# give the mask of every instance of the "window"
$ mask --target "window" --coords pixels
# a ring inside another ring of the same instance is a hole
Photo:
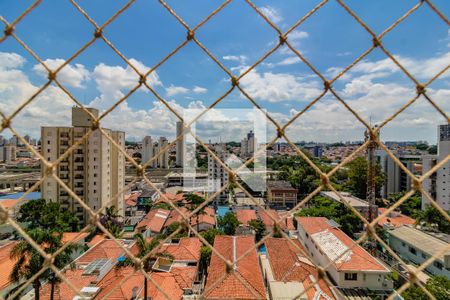
[[[413,254],[416,255],[417,253],[416,249],[412,247],[409,247],[409,251]]]
[[[433,265],[440,270],[442,270],[443,266],[443,264],[438,261],[434,261],[436,262],[433,262]]]
[[[345,273],[345,280],[352,281],[356,281],[357,279],[357,273]]]

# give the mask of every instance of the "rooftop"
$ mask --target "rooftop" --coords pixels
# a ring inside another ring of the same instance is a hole
[[[213,252],[210,264],[204,295],[206,299],[228,299],[232,298],[243,299],[266,299],[266,295],[261,271],[259,265],[256,250],[253,236],[215,236],[214,248],[226,259],[234,263],[234,267],[232,271],[227,272],[226,263]],[[249,248],[253,248],[245,257],[236,262],[237,258],[241,257]]]
[[[150,211],[149,212],[137,226],[136,228],[142,228],[149,229],[153,232],[160,233],[165,223],[169,216],[170,212],[169,210],[159,209],[154,209]]]
[[[389,271],[383,264],[358,245],[349,237],[326,218],[322,217],[298,217],[297,220],[299,225],[311,236],[315,243],[331,261],[332,260],[338,257],[348,249],[351,249],[344,255],[337,260],[334,264],[338,270],[342,270],[355,271],[359,270],[364,271]]]
[[[325,298],[334,299],[334,296],[325,280],[319,278],[318,285],[312,285],[318,278],[318,270],[309,259],[303,247],[298,240],[290,240],[279,238],[268,238],[265,242],[267,253],[267,258],[270,264],[272,281],[279,284],[272,287],[272,294],[277,293],[280,298],[290,295],[292,299],[297,296],[306,289],[308,289],[305,294],[308,299],[320,299]],[[294,285],[286,286],[287,283],[294,283]],[[279,251],[283,248],[283,252]]]
[[[404,225],[411,225],[415,224],[415,220],[398,212],[391,212],[386,216],[382,218],[378,221],[378,225],[382,227],[385,225],[390,225],[396,227],[398,227]],[[378,208],[379,215],[383,214],[387,209],[385,208]]]
[[[425,232],[421,231],[410,226],[401,226],[389,231],[389,235],[393,236],[413,246],[423,252],[428,254],[432,256],[437,252],[441,250],[445,247],[448,247],[449,243],[444,242],[444,241],[430,235]],[[446,255],[450,255],[450,249],[444,254]]]
[[[290,183],[286,181],[282,180],[270,180],[266,182],[268,188],[273,189],[287,189],[295,191],[297,191],[298,190],[294,189]]]
[[[343,199],[349,203],[352,207],[368,207],[369,205],[367,202],[359,198],[354,196],[351,194],[347,192],[339,192]],[[335,192],[329,191],[323,191],[322,190],[321,195],[327,197],[332,200],[339,202],[341,202],[341,198]]]
[[[247,225],[251,220],[257,219],[256,213],[255,210],[249,209],[238,209],[236,212],[236,216],[238,220],[241,224]]]
[[[0,247],[0,268],[3,272],[0,272],[0,290],[2,290],[10,285],[10,274],[16,261],[11,259],[10,260],[10,255],[11,251],[13,248],[17,243],[18,242],[10,242]]]

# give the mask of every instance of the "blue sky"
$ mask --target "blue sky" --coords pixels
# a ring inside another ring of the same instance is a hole
[[[330,0],[315,14],[292,32],[287,38],[325,77],[330,78],[371,46],[371,36],[335,1]],[[276,119],[283,124],[322,92],[322,84],[318,77],[287,48],[283,46],[241,80],[241,86]],[[154,65],[186,39],[186,30],[159,2],[138,0],[104,30],[105,36],[129,59],[144,72]],[[272,48],[278,40],[278,34],[242,0],[232,2],[196,32],[196,37],[230,70],[237,76]],[[415,85],[376,48],[372,53],[334,84],[334,88],[348,104],[367,120],[377,123],[385,119],[414,95]],[[156,70],[149,82],[161,96],[178,109],[209,106],[231,86],[227,76],[195,43],[191,42]],[[44,1],[17,25],[15,32],[42,59],[55,68],[87,42],[92,37],[93,27],[75,8],[69,1]],[[383,38],[383,45],[423,83],[450,63],[450,39],[448,26],[425,4]],[[103,41],[98,40],[61,71],[59,78],[80,102],[104,110],[110,106],[133,86],[138,77]],[[288,133],[292,140],[340,141],[341,140],[362,140],[363,126],[329,93],[293,124]],[[34,59],[11,37],[1,44],[0,73],[4,83],[0,85],[0,109],[8,114],[47,80],[45,74]],[[174,136],[174,117],[147,90],[139,90],[125,103],[104,120],[103,126],[126,131],[129,138],[139,139],[146,135],[159,135]],[[51,88],[35,100],[33,105],[19,114],[13,125],[19,132],[39,136],[39,125],[70,125],[70,106],[74,104],[57,88]],[[384,140],[425,140],[436,142],[436,125],[446,122],[424,99],[420,99],[381,132]],[[344,1],[377,33],[381,33],[418,1],[354,1]],[[284,32],[321,1],[254,1],[255,5]],[[189,26],[193,27],[212,11],[220,5],[221,1],[166,1]],[[78,1],[79,5],[100,25],[127,2],[125,1]],[[429,86],[430,96],[449,114],[450,70]],[[32,1],[1,1],[0,7],[4,18],[11,23]],[[251,103],[236,90],[216,107],[221,108],[251,108]],[[223,125],[210,126],[200,134],[207,138],[240,139],[232,129],[229,134]],[[450,2],[443,0],[432,1],[446,16],[450,16]],[[212,122],[218,116],[211,112],[204,119]],[[239,125],[245,131],[247,127]]]

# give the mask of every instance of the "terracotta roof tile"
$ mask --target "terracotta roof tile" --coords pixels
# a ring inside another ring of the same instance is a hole
[[[284,282],[288,282],[292,281],[297,282],[301,282],[306,289],[313,284],[310,278],[311,275],[316,281],[318,277],[317,269],[313,264],[308,263],[309,259],[305,250],[298,240],[291,240],[297,246],[295,246],[288,240],[281,238],[268,238],[265,242],[268,257],[272,271],[275,280]],[[335,299],[327,283],[323,279],[319,279],[319,289],[332,299]],[[318,289],[314,287],[308,290],[306,294],[309,299],[313,299]],[[302,257],[306,259],[299,260],[299,257]],[[285,249],[281,252],[279,249]]]
[[[413,225],[415,224],[415,220],[411,218],[400,213],[394,213],[394,215],[391,213],[386,216],[382,218],[378,221],[378,225],[382,227],[385,225],[389,224],[395,227],[398,227],[404,225]],[[387,209],[385,208],[378,208],[379,214],[380,215],[384,213]]]
[[[213,252],[209,268],[205,292],[206,299],[228,299],[232,298],[243,299],[266,299],[265,289],[264,288],[262,274],[260,269],[256,251],[254,248],[254,238],[251,236],[216,236],[214,243],[215,249],[223,256],[227,259],[233,262],[235,258],[241,257],[248,249],[253,248],[248,254],[237,262],[235,270],[227,273],[225,262]]]
[[[165,223],[169,216],[170,212],[170,211],[162,209],[152,209],[143,219],[136,227],[137,228],[142,228],[149,229],[153,232],[157,233],[161,232],[162,229]]]
[[[16,260],[14,260],[10,259],[10,255],[11,251],[13,248],[17,243],[18,242],[11,242],[9,243],[4,245],[0,247],[0,271],[1,269],[0,276],[0,290],[1,290],[5,288],[10,284],[10,280],[9,277]]]
[[[328,222],[327,218],[321,217],[298,217],[297,220],[304,229],[310,235],[318,233],[329,233],[333,235],[347,247],[351,248],[351,252],[346,259],[339,262],[335,262],[335,265],[338,270],[346,270],[353,271],[362,270],[383,271],[387,271],[387,268],[359,245],[354,245],[354,241],[338,228],[332,227]]]
[[[200,249],[202,245],[199,238],[193,237],[191,238],[181,238],[178,244],[165,244],[160,248],[160,252],[166,251],[173,256],[175,260],[192,261],[199,261],[200,257]]]
[[[247,209],[240,209],[236,211],[236,216],[238,220],[241,224],[247,225],[250,221],[257,218],[255,210]]]
[[[85,238],[90,234],[85,232],[84,233],[76,232],[64,232],[62,238],[62,243],[65,243],[70,242],[75,243],[85,239]]]

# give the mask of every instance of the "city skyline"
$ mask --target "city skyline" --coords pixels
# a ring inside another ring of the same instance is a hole
[[[284,124],[322,92],[323,83],[287,46],[282,46],[263,62],[241,79],[240,86],[251,96],[276,120]],[[336,91],[366,122],[380,123],[391,115],[415,94],[415,84],[379,50],[375,49],[332,85]],[[371,37],[334,2],[328,2],[312,20],[301,25],[288,35],[289,42],[329,80],[371,46]],[[230,88],[230,79],[197,45],[189,44],[148,77],[148,84],[174,108],[179,112],[184,108],[205,108]],[[278,37],[262,18],[250,11],[244,3],[232,2],[207,27],[199,29],[198,37],[235,76],[240,74],[273,47]],[[184,40],[186,34],[173,17],[154,4],[138,2],[105,29],[105,34],[119,50],[126,49],[125,55],[138,70],[146,71],[164,57],[166,53]],[[57,78],[82,104],[104,111],[137,84],[139,76],[101,41],[87,48],[83,54],[61,70]],[[432,14],[431,10],[425,8],[414,12],[405,24],[401,24],[385,36],[383,41],[388,49],[420,82],[425,82],[446,67],[450,54],[450,36],[444,22]],[[91,29],[69,3],[43,4],[37,8],[41,13],[31,14],[18,26],[17,34],[52,68],[56,68],[79,48],[91,35]],[[320,137],[319,142],[336,142],[342,140],[362,140],[365,127],[335,98],[328,93],[289,127],[286,133],[293,140],[309,140]],[[176,127],[176,117],[147,90],[141,88],[102,120],[104,127],[126,131],[129,137],[140,141],[145,135],[172,136]],[[16,43],[6,41],[0,55],[0,71],[4,84],[0,85],[0,110],[8,115],[45,82],[46,74],[43,67]],[[50,86],[14,119],[12,125],[19,133],[37,135],[35,124],[49,126],[69,124],[71,107],[75,104],[58,87]],[[447,121],[422,97],[386,126],[382,132],[382,140],[425,140],[436,144],[435,126]],[[313,5],[304,3],[274,3],[263,1],[258,8],[283,30],[287,30],[298,18],[298,11],[306,13]],[[376,32],[381,32],[409,8],[408,3],[389,3],[392,10],[386,11],[385,20],[372,19],[371,10],[380,11],[386,1],[376,1],[363,10],[356,1],[349,3]],[[450,104],[446,100],[450,94],[447,70],[426,91],[446,113],[450,110]],[[192,7],[179,3],[174,8],[192,26],[201,20],[216,4],[203,2]],[[217,108],[249,108],[253,105],[236,89],[219,104]],[[159,24],[172,33],[168,35],[158,31],[151,32],[151,38],[160,42],[157,48],[140,38],[144,33],[137,28]],[[80,5],[93,14],[97,22],[104,22],[118,7],[103,11],[84,1]],[[221,29],[227,22],[229,15],[242,11],[234,21],[238,24],[225,32]],[[126,44],[121,27],[125,21],[135,25],[136,31],[126,35]],[[57,25],[46,29],[45,35],[33,33],[45,24],[47,16]],[[22,4],[6,10],[5,19],[13,19],[22,8]],[[74,31],[74,35],[64,37],[65,46],[57,43],[60,31]],[[132,17],[142,11],[153,14],[153,19],[140,20]],[[437,1],[437,5],[445,9],[450,6],[446,1]],[[217,135],[218,130],[209,132],[205,140]],[[252,35],[237,30],[244,25]],[[68,18],[63,14],[55,15],[54,11],[67,11]],[[288,9],[292,4],[298,9],[295,14]],[[223,131],[225,141],[233,136],[231,130],[227,137]],[[208,42],[216,40],[220,33],[221,43]],[[82,21],[83,26],[72,27]],[[268,133],[275,132],[269,126]],[[415,42],[418,35],[422,40]],[[222,47],[225,42],[229,47]]]

